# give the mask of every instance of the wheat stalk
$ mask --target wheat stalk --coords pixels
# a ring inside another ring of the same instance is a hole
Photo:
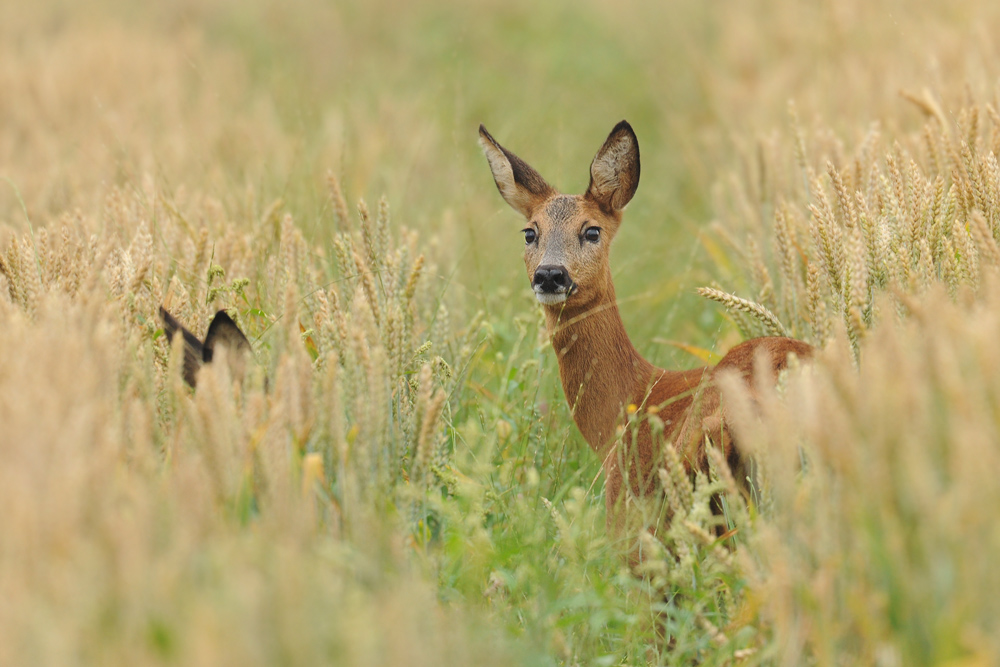
[[[732,312],[745,313],[764,326],[771,335],[780,336],[787,336],[787,330],[773,313],[761,304],[741,298],[718,289],[707,287],[702,287],[695,290],[699,295],[722,304]]]

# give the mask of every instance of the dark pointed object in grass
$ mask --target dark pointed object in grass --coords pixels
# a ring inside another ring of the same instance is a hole
[[[185,380],[192,388],[196,387],[198,371],[203,364],[212,362],[216,351],[220,346],[227,349],[230,366],[234,378],[241,381],[245,373],[246,358],[251,350],[251,344],[244,334],[228,314],[223,309],[217,312],[208,329],[204,342],[200,341],[197,337],[181,325],[166,309],[161,306],[160,314],[168,340],[172,342],[175,334],[180,331],[184,339],[184,358],[183,375]]]

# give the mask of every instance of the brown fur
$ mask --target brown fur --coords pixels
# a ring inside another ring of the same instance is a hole
[[[631,127],[624,120],[615,127],[591,164],[591,184],[583,196],[560,195],[524,162],[499,145],[481,126],[480,137],[500,192],[512,207],[524,214],[537,239],[525,246],[525,262],[530,281],[540,266],[565,268],[573,286],[563,302],[544,306],[547,324],[558,360],[563,388],[579,431],[602,459],[607,481],[608,527],[620,534],[626,526],[628,498],[643,499],[658,493],[655,472],[666,465],[663,454],[655,448],[647,422],[641,422],[635,437],[615,438],[627,405],[658,408],[657,416],[664,421],[666,438],[677,448],[687,472],[706,469],[705,435],[720,446],[733,468],[740,464],[739,447],[725,430],[725,414],[714,378],[721,372],[735,371],[745,378],[753,394],[759,382],[773,383],[791,353],[805,360],[813,351],[808,344],[789,338],[770,337],[748,340],[731,349],[715,367],[676,372],[658,368],[642,358],[629,339],[619,314],[609,263],[610,244],[622,221],[622,210],[636,191],[640,170],[638,143]],[[600,242],[584,241],[584,232],[592,227],[600,228]],[[769,377],[753,377],[758,357],[762,357]],[[522,174],[530,172],[530,182],[521,183]]]

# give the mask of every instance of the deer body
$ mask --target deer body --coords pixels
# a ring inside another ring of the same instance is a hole
[[[525,263],[534,293],[544,307],[547,326],[558,361],[563,389],[579,431],[602,460],[606,475],[609,528],[621,530],[627,518],[624,508],[629,498],[647,498],[656,493],[655,472],[666,464],[645,421],[618,440],[617,432],[629,404],[654,413],[663,421],[665,440],[674,443],[688,472],[708,466],[704,449],[705,436],[721,448],[734,469],[739,463],[739,450],[725,431],[724,412],[714,380],[720,372],[735,371],[745,378],[752,391],[757,381],[773,382],[791,354],[804,358],[811,356],[812,347],[798,340],[778,337],[756,338],[737,345],[715,367],[676,372],[655,367],[638,353],[627,335],[617,305],[609,261],[610,244],[622,220],[622,211],[637,189],[640,169],[638,143],[630,124],[622,120],[613,130],[591,164],[591,182],[585,195],[560,194],[520,158],[505,149],[480,125],[480,140],[502,197],[529,222],[525,232]],[[762,359],[767,377],[753,376]]]

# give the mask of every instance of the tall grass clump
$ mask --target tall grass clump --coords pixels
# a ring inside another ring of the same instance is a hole
[[[50,227],[21,232],[6,227],[0,261],[2,467],[0,529],[6,537],[0,558],[3,589],[0,661],[7,663],[313,664],[332,660],[349,664],[452,663],[516,661],[501,635],[484,627],[478,617],[443,608],[403,545],[429,541],[432,520],[425,497],[441,496],[452,477],[451,404],[472,349],[453,329],[414,233],[394,230],[384,200],[373,215],[362,203],[357,218],[348,217],[337,187],[333,187],[336,234],[328,252],[308,245],[291,216],[265,206],[251,225],[235,224],[210,197],[169,195],[151,188],[110,192],[100,218],[71,214]],[[156,312],[162,302],[199,336],[215,309],[227,308],[254,343],[254,366],[243,385],[234,381],[225,362],[202,367],[195,392],[181,380],[181,350],[168,347]]]
[[[834,132],[822,131],[811,142],[793,110],[789,144],[762,142],[760,170],[728,199],[719,232],[731,241],[743,273],[738,282],[750,299],[710,288],[704,294],[725,304],[744,335],[765,333],[778,321],[784,329],[823,348],[809,372],[789,377],[779,389],[751,402],[735,377],[725,388],[733,427],[760,467],[756,503],[760,515],[746,543],[747,604],[770,637],[761,656],[780,664],[935,664],[966,661],[991,664],[1000,658],[995,632],[997,576],[989,567],[1000,547],[994,512],[1000,500],[988,475],[999,455],[995,377],[1000,223],[1000,120],[993,104],[968,101],[949,114],[931,95],[909,96],[929,117],[922,132],[885,138],[874,126],[855,149],[847,149]]]
[[[725,304],[745,336],[785,331],[821,346],[842,329],[857,354],[860,342],[881,318],[879,294],[917,294],[942,281],[954,297],[963,289],[978,290],[982,264],[995,264],[999,257],[996,238],[1000,238],[1000,117],[992,103],[970,103],[947,115],[930,92],[907,98],[927,115],[927,123],[919,133],[885,138],[876,123],[866,132],[858,147],[849,150],[833,132],[820,129],[810,138],[792,106],[788,141],[761,139],[753,173],[721,200],[722,231],[746,270],[741,279],[749,299],[707,290],[702,293]],[[906,308],[897,299],[890,312]]]
[[[996,633],[998,575],[992,564],[1000,550],[996,513],[1000,497],[992,475],[999,458],[995,339],[1000,331],[995,274],[984,281],[985,296],[973,303],[952,301],[943,285],[935,285],[919,300],[910,300],[907,320],[880,326],[861,343],[862,365],[856,369],[847,346],[834,346],[816,361],[810,373],[790,378],[783,394],[771,393],[753,410],[736,383],[727,394],[736,430],[754,455],[761,471],[761,516],[748,542],[747,599],[765,633],[773,633],[763,655],[776,664],[836,664],[927,665],[960,661],[992,665],[1000,656]]]

